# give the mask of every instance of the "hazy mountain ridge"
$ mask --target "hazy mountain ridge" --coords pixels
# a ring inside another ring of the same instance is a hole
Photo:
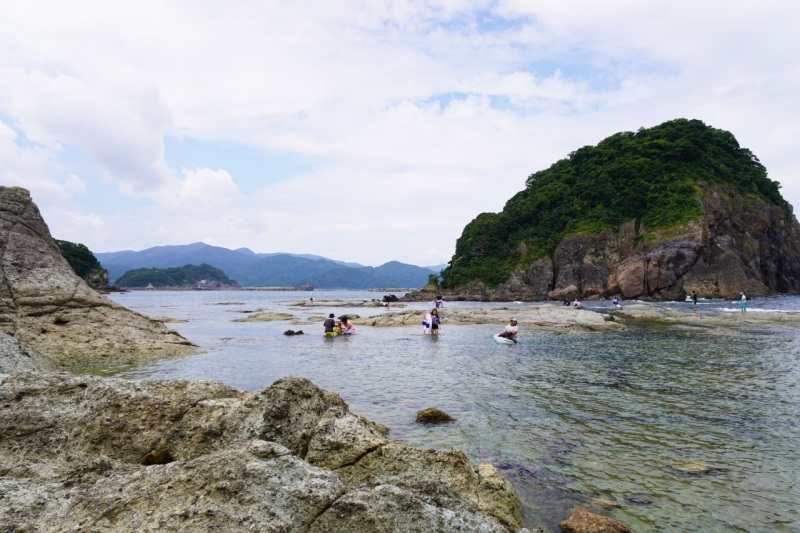
[[[205,263],[220,269],[243,286],[303,286],[308,284],[316,288],[368,289],[378,287],[418,288],[427,284],[429,275],[438,272],[428,268],[392,261],[378,267],[363,266],[356,263],[332,260],[325,257],[307,254],[270,253],[258,254],[247,248],[233,250],[201,243],[185,245],[172,245],[152,247],[138,252],[129,250],[94,254],[107,271],[112,282],[128,271],[141,268],[166,268]]]

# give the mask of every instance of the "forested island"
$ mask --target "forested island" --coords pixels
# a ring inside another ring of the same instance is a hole
[[[195,265],[189,264],[181,267],[161,268],[144,268],[132,270],[127,272],[117,280],[116,285],[123,288],[212,288],[239,287],[238,283],[230,278],[221,270],[207,264]]]
[[[683,299],[691,290],[708,297],[727,297],[743,291],[756,295],[800,291],[800,227],[779,190],[780,184],[768,178],[766,168],[749,149],[741,147],[732,133],[710,127],[699,120],[677,119],[648,129],[614,134],[594,146],[586,146],[527,178],[524,189],[509,199],[501,213],[481,213],[464,228],[449,266],[443,270],[439,286],[428,286],[420,298],[428,298],[431,291],[444,290],[449,298],[483,300],[606,298]]]

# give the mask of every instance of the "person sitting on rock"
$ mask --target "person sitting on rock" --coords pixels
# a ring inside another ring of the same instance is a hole
[[[612,299],[612,303],[615,309],[622,309],[622,307],[619,302],[618,298],[616,296]]]
[[[581,303],[577,297],[576,297],[573,303],[573,305],[576,309],[580,309],[583,307]]]

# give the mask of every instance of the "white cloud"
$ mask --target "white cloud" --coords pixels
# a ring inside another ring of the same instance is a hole
[[[163,203],[195,210],[222,207],[240,198],[240,194],[230,174],[224,170],[213,170],[208,168],[190,169],[183,168],[182,173],[184,177],[174,192],[178,193],[173,197],[162,198]]]
[[[448,261],[464,225],[482,211],[497,210],[524,185],[525,178],[577,149],[621,130],[634,130],[679,117],[696,118],[729,131],[759,156],[792,204],[800,204],[798,125],[790,113],[800,105],[800,34],[793,29],[800,5],[792,1],[742,2],[637,1],[633,0],[541,2],[506,0],[276,2],[96,2],[77,7],[60,2],[0,2],[0,176],[4,184],[29,186],[55,234],[70,234],[98,251],[203,241],[231,247],[314,253],[371,264],[397,259],[424,265]],[[246,159],[210,164],[202,154],[165,154],[165,135],[289,156],[306,164],[260,184],[241,176],[275,173]],[[105,223],[86,224],[96,212]],[[86,213],[84,223],[65,212]]]

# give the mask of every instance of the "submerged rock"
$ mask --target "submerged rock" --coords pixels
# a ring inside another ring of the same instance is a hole
[[[719,468],[705,463],[694,461],[688,461],[672,465],[673,467],[677,471],[689,474],[707,474],[719,470]]]
[[[631,529],[623,523],[612,518],[592,513],[582,508],[578,508],[565,520],[559,523],[559,527],[562,533],[630,533]]]
[[[455,421],[455,419],[445,412],[435,408],[428,408],[418,412],[416,418],[417,422],[428,424],[437,424]]]
[[[275,321],[292,320],[295,316],[289,313],[271,312],[258,312],[243,318],[234,319],[233,322],[264,322]]]

